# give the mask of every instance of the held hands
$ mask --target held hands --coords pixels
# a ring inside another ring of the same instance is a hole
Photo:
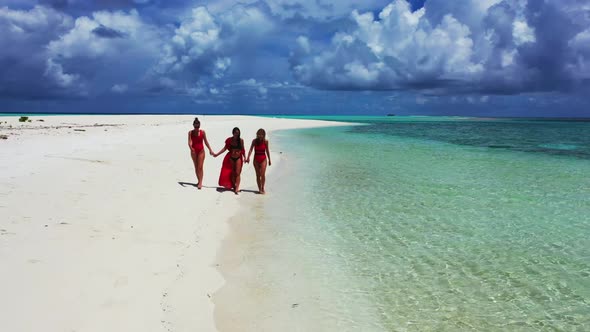
[[[250,159],[248,158],[246,158],[245,161],[245,163],[249,163]]]

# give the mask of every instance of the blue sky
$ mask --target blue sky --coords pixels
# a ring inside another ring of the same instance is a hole
[[[0,0],[0,112],[78,112],[262,114],[463,115],[483,116],[590,117],[590,2],[579,0],[432,0],[420,1],[342,0],[229,0],[207,1],[121,0]]]

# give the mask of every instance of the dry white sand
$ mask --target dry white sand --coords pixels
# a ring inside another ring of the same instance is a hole
[[[216,331],[211,295],[225,283],[216,266],[216,256],[222,241],[229,231],[227,221],[236,213],[244,195],[252,195],[257,189],[252,167],[245,164],[240,195],[217,191],[217,180],[223,155],[216,158],[206,155],[203,190],[196,190],[196,178],[187,143],[187,133],[192,127],[193,116],[31,116],[32,122],[19,123],[17,117],[0,117],[0,134],[8,137],[0,140],[0,328],[4,331]],[[265,128],[271,141],[273,163],[268,172],[281,166],[281,155],[272,146],[272,131],[284,129],[337,125],[329,122],[240,116],[199,116],[214,151],[219,151],[234,126],[238,126],[248,147],[258,128]]]

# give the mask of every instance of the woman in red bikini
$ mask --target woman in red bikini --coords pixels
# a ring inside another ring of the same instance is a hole
[[[232,130],[233,136],[226,139],[224,148],[217,153],[213,154],[215,158],[227,150],[228,152],[224,158],[219,180],[219,185],[228,189],[232,189],[236,195],[239,193],[239,189],[241,177],[241,173],[245,152],[243,139],[240,138],[240,129],[236,127]]]
[[[204,142],[207,147],[211,155],[212,151],[208,141],[204,130],[200,130],[200,121],[195,117],[193,124],[194,129],[188,132],[188,144],[191,152],[191,156],[194,165],[197,178],[198,179],[197,188],[202,189],[203,170],[203,166],[205,157],[205,153],[203,144]]]
[[[264,129],[259,129],[256,134],[257,137],[252,141],[248,156],[246,159],[246,163],[250,162],[250,157],[253,149],[254,151],[254,158],[253,165],[255,169],[256,175],[257,184],[259,189],[259,194],[265,194],[265,175],[267,164],[267,156],[268,158],[268,166],[271,166],[271,161],[269,149],[269,143],[266,139],[266,134]]]

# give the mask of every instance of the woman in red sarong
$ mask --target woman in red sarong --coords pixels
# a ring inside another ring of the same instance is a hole
[[[198,118],[194,118],[193,125],[194,129],[188,132],[188,144],[191,152],[191,156],[193,163],[198,182],[196,187],[201,190],[202,186],[203,172],[203,167],[205,156],[204,146],[203,143],[207,146],[210,154],[213,154],[206,135],[205,131],[200,129],[200,122]]]
[[[254,157],[253,164],[256,174],[256,178],[259,191],[260,194],[265,194],[265,175],[268,159],[268,166],[271,166],[271,161],[269,149],[269,143],[266,139],[266,134],[264,129],[259,129],[256,134],[256,138],[252,141],[247,158],[244,162],[249,163],[252,152],[254,149]]]
[[[226,151],[228,151],[223,161],[219,179],[219,185],[228,189],[232,189],[236,195],[240,192],[239,191],[241,172],[245,154],[244,143],[243,139],[240,138],[240,129],[236,126],[232,131],[233,136],[226,139],[224,148],[212,156],[216,157]]]

